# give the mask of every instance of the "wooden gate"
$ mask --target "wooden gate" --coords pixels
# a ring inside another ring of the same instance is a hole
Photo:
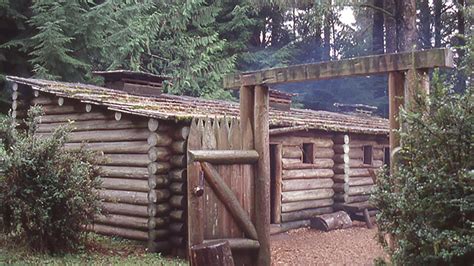
[[[229,242],[235,262],[239,264],[253,264],[256,260],[257,252],[260,246],[255,225],[255,191],[254,187],[255,165],[259,158],[259,154],[255,150],[243,149],[246,145],[246,140],[253,140],[251,126],[243,127],[246,132],[242,132],[239,119],[193,119],[188,140],[188,164],[187,168],[188,200],[188,248],[215,239],[225,240]]]

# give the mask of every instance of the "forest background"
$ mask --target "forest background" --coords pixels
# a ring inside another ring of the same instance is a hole
[[[452,84],[455,91],[464,91],[469,81],[463,69],[472,29],[472,7],[464,0],[368,0],[364,1],[330,0],[296,1],[272,0],[163,0],[0,0],[0,66],[0,112],[7,113],[9,98],[5,75],[14,75],[77,82],[102,83],[90,73],[96,70],[128,69],[171,76],[173,80],[165,87],[169,93],[219,99],[233,99],[233,95],[222,89],[222,78],[228,73],[378,54],[443,47],[452,47],[455,51],[456,70],[446,71],[447,80]],[[338,111],[333,103],[366,104],[378,107],[377,114],[388,117],[387,80],[386,76],[369,76],[277,86],[275,88],[297,94],[294,99],[297,106],[318,110]]]

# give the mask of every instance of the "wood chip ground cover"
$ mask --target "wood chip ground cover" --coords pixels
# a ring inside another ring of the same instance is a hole
[[[285,233],[272,236],[271,242],[272,260],[272,265],[373,265],[375,259],[380,258],[387,259],[387,256],[375,238],[377,232],[377,228],[369,229],[365,228],[365,224],[361,223],[355,222],[353,227],[348,229],[326,232],[305,228],[294,230]]]

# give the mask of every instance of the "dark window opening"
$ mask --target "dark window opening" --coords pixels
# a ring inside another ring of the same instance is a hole
[[[383,160],[385,165],[390,166],[390,149],[389,147],[385,147],[384,150],[384,158]]]
[[[364,146],[363,147],[363,152],[364,156],[363,161],[364,164],[370,164],[371,166],[373,159],[373,153],[372,146],[368,145]]]
[[[313,164],[314,162],[314,144],[312,143],[303,143],[303,163]]]
[[[275,214],[275,210],[274,207],[276,203],[277,202],[275,201],[280,199],[276,199],[275,193],[276,189],[276,166],[278,158],[279,157],[277,153],[278,149],[276,144],[270,144],[270,165],[271,187],[271,191],[270,195],[271,201],[272,206],[270,207],[271,223],[275,223],[275,219],[274,218]]]

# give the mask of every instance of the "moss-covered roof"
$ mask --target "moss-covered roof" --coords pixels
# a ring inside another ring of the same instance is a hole
[[[76,99],[86,103],[104,106],[111,110],[159,119],[174,120],[186,120],[196,117],[220,117],[224,116],[235,117],[239,116],[239,104],[227,101],[211,100],[185,96],[179,96],[164,94],[152,97],[137,96],[124,92],[87,84],[59,82],[46,80],[22,78],[10,76],[6,78],[13,82],[30,86],[36,90],[53,94],[60,97]],[[318,111],[302,109],[293,109],[286,111],[270,108],[270,124],[271,128],[282,127],[299,127],[307,129],[316,129],[329,131],[363,133],[370,134],[389,134],[389,124],[387,119],[370,116],[355,116],[323,111]]]

